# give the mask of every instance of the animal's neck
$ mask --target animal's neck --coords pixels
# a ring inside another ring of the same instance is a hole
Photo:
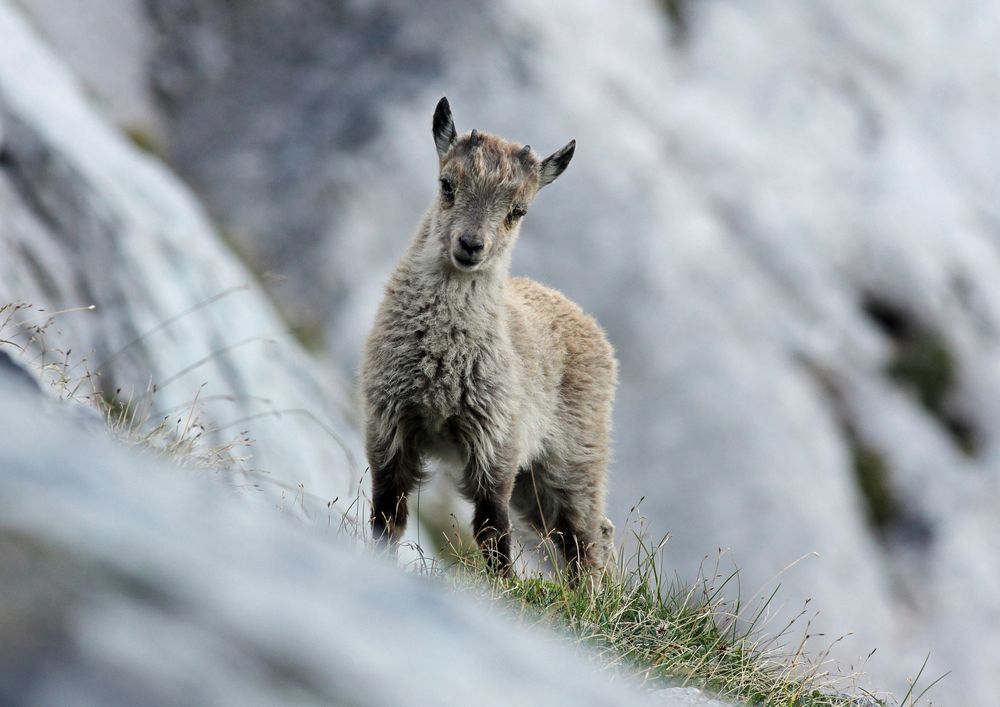
[[[463,331],[476,339],[492,332],[498,332],[506,326],[504,303],[504,279],[485,273],[462,273],[446,271],[440,274],[422,274],[418,279],[418,295],[415,299],[419,310],[430,316],[437,327]]]
[[[447,329],[461,331],[474,338],[504,331],[506,327],[505,290],[507,277],[505,272],[497,270],[479,271],[468,273],[456,270],[442,258],[430,263],[422,254],[412,252],[406,260],[409,264],[404,286],[397,293],[398,305],[410,316],[425,319],[429,325],[438,330]],[[423,250],[430,233],[419,233],[414,245],[414,251]]]

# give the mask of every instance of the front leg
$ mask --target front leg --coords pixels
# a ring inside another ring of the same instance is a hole
[[[398,542],[406,527],[408,516],[407,496],[422,480],[422,461],[413,440],[404,438],[403,445],[392,445],[393,431],[379,430],[374,424],[369,423],[366,436],[366,448],[372,480],[372,507],[371,520],[372,534],[376,544],[383,547]]]
[[[509,576],[512,567],[511,544],[511,526],[509,509],[515,473],[512,464],[494,463],[488,467],[472,464],[467,471],[466,479],[474,505],[473,529],[478,544],[491,571],[502,576]]]
[[[491,571],[502,576],[509,576],[512,564],[511,549],[511,526],[509,516],[509,503],[496,495],[485,495],[475,500],[473,527],[479,547],[484,556]]]

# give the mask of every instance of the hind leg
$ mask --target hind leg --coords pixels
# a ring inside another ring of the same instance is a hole
[[[601,457],[566,465],[557,471],[556,477],[561,481],[561,501],[556,528],[562,539],[562,547],[572,578],[577,581],[585,577],[599,581],[601,576],[611,568],[614,537],[614,526],[605,514],[605,496],[606,462]]]
[[[546,541],[550,541],[562,555],[560,538],[556,537],[556,528],[559,512],[558,496],[545,483],[548,473],[544,464],[536,462],[529,468],[521,469],[516,478],[511,499],[511,507],[522,521],[538,535],[543,542],[536,548],[542,551]],[[550,547],[542,552],[540,558],[547,558],[554,568],[558,565],[558,559],[553,556]]]
[[[544,464],[536,463],[527,469],[521,469],[516,477],[511,498],[511,506],[524,521],[543,538],[547,538],[555,529],[559,508],[558,500],[553,492],[546,484],[548,473]]]
[[[564,557],[571,577],[576,581],[583,575],[599,575],[610,565],[613,543],[614,525],[604,516],[603,483],[603,468],[569,467],[551,462],[546,464],[536,463],[528,470],[522,470],[517,479],[511,501],[513,507],[541,536],[551,538]]]
[[[585,578],[592,578],[599,582],[601,576],[613,568],[612,560],[614,537],[614,527],[610,520],[604,516],[580,517],[568,509],[558,521],[556,537],[565,557],[571,580],[575,582]]]

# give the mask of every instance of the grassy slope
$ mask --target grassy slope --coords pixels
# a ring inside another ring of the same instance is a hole
[[[532,574],[511,578],[491,577],[474,549],[453,550],[449,561],[439,562],[431,572],[443,575],[463,590],[476,592],[513,610],[520,620],[533,625],[539,622],[569,635],[567,639],[589,647],[604,666],[654,686],[671,685],[694,686],[738,703],[810,707],[815,706],[917,704],[923,695],[908,694],[899,702],[881,695],[879,699],[856,686],[859,675],[835,674],[824,650],[812,655],[803,641],[789,646],[792,623],[775,632],[765,632],[767,611],[773,596],[746,606],[730,604],[722,597],[736,575],[707,577],[692,587],[664,578],[659,549],[642,544],[627,562],[621,560],[614,575],[607,576],[595,592],[584,584],[573,586],[562,573]]]

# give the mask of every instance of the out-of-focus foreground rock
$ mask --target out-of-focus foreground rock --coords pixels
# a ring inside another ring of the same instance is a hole
[[[989,704],[1000,691],[994,626],[1000,626],[1000,231],[996,48],[1000,43],[1000,12],[989,2],[757,2],[539,2],[409,3],[147,0],[148,31],[159,40],[146,57],[169,157],[255,271],[282,274],[268,286],[286,317],[350,375],[386,276],[436,187],[429,115],[439,95],[449,95],[459,127],[493,131],[549,151],[577,137],[579,150],[567,174],[541,195],[526,220],[514,268],[559,287],[599,317],[619,351],[622,369],[610,514],[618,522],[640,497],[653,534],[672,533],[666,559],[685,577],[721,546],[749,594],[780,576],[786,616],[810,596],[826,641],[854,631],[835,651],[843,659],[879,650],[867,666],[876,684],[900,686],[929,650],[928,676],[954,671],[944,689],[955,704]]]
[[[407,576],[333,537],[318,538],[275,514],[254,509],[206,473],[184,473],[146,455],[121,449],[104,436],[85,433],[58,405],[46,411],[40,406],[41,392],[23,384],[4,364],[0,369],[0,427],[4,434],[0,457],[0,703],[23,705],[391,705],[545,704],[562,705],[644,704],[644,699],[545,632],[517,627],[496,612],[429,580]],[[697,703],[679,691],[660,704],[676,707]]]

